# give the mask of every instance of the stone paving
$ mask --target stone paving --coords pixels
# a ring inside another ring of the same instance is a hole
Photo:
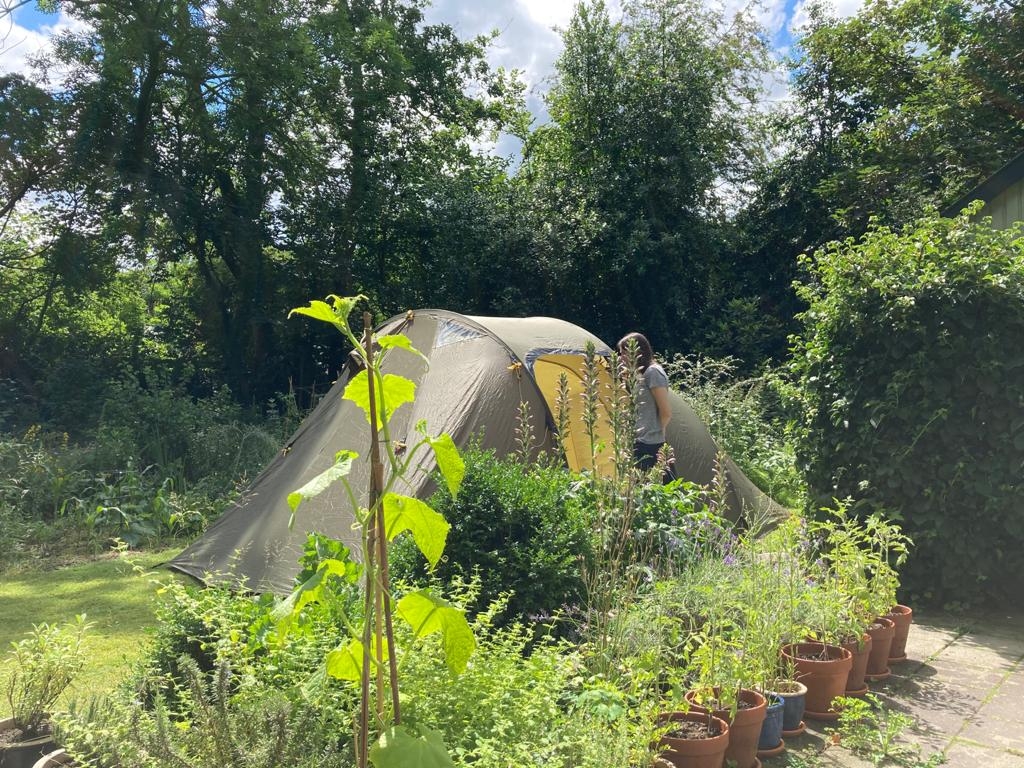
[[[915,613],[907,644],[907,661],[892,665],[892,677],[870,686],[887,707],[908,714],[916,723],[900,736],[900,744],[920,746],[919,757],[904,759],[903,765],[923,765],[930,756],[940,752],[949,768],[1024,768],[1024,611],[1017,609],[970,619]],[[833,724],[809,721],[805,735],[787,741],[787,753],[764,762],[764,768],[790,765],[859,768],[874,764],[832,744]]]

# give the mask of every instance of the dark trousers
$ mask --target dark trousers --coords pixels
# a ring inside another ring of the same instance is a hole
[[[634,453],[635,463],[638,468],[644,472],[648,471],[656,466],[658,454],[665,443],[651,444],[638,441],[634,443]],[[670,482],[675,479],[674,469],[671,464],[667,467],[663,477],[663,484]]]

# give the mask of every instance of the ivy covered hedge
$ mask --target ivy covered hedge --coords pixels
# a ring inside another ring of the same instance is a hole
[[[900,232],[876,226],[861,241],[833,243],[804,261],[810,277],[798,290],[810,307],[802,314],[803,331],[794,344],[794,364],[800,379],[803,414],[797,450],[809,485],[811,504],[818,507],[836,498],[852,497],[862,513],[881,508],[900,519],[916,544],[903,584],[913,596],[939,602],[975,603],[1024,588],[1024,261],[1024,229],[1000,231],[962,216],[956,219],[926,218]]]

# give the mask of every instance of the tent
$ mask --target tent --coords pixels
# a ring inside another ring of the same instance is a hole
[[[448,432],[459,447],[473,440],[502,456],[515,450],[522,402],[526,404],[536,452],[551,450],[556,443],[555,403],[562,372],[567,376],[572,403],[582,394],[584,351],[589,341],[602,357],[611,353],[609,347],[587,331],[562,320],[544,317],[517,318],[473,317],[442,310],[425,309],[392,318],[377,329],[379,333],[404,333],[429,361],[398,350],[387,357],[385,371],[411,378],[417,385],[415,402],[396,410],[390,426],[392,440],[415,439],[414,426],[424,419],[431,433]],[[361,409],[340,397],[352,372],[347,369],[291,438],[235,504],[195,542],[169,563],[170,567],[206,582],[226,582],[255,591],[288,592],[292,587],[308,532],[317,531],[340,539],[356,553],[360,547],[351,504],[341,485],[302,503],[292,530],[286,496],[329,467],[337,451],[348,448],[360,454],[348,478],[365,503],[369,480],[369,426]],[[678,394],[670,392],[673,416],[666,437],[675,450],[677,475],[696,482],[709,483],[718,449],[702,422]],[[726,458],[730,514],[734,519],[746,510],[780,516],[784,511],[745,477],[733,462]],[[565,440],[567,462],[575,471],[589,466],[589,441],[578,415],[570,405],[570,433]],[[433,490],[431,455],[426,455],[424,467],[396,491],[425,499]]]

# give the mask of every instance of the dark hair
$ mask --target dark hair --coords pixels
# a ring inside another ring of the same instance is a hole
[[[637,367],[642,372],[646,371],[653,361],[653,351],[650,343],[646,337],[642,334],[637,332],[632,332],[623,337],[617,344],[617,349],[620,355],[624,356],[628,353],[628,348],[631,342],[636,343],[637,357]]]

